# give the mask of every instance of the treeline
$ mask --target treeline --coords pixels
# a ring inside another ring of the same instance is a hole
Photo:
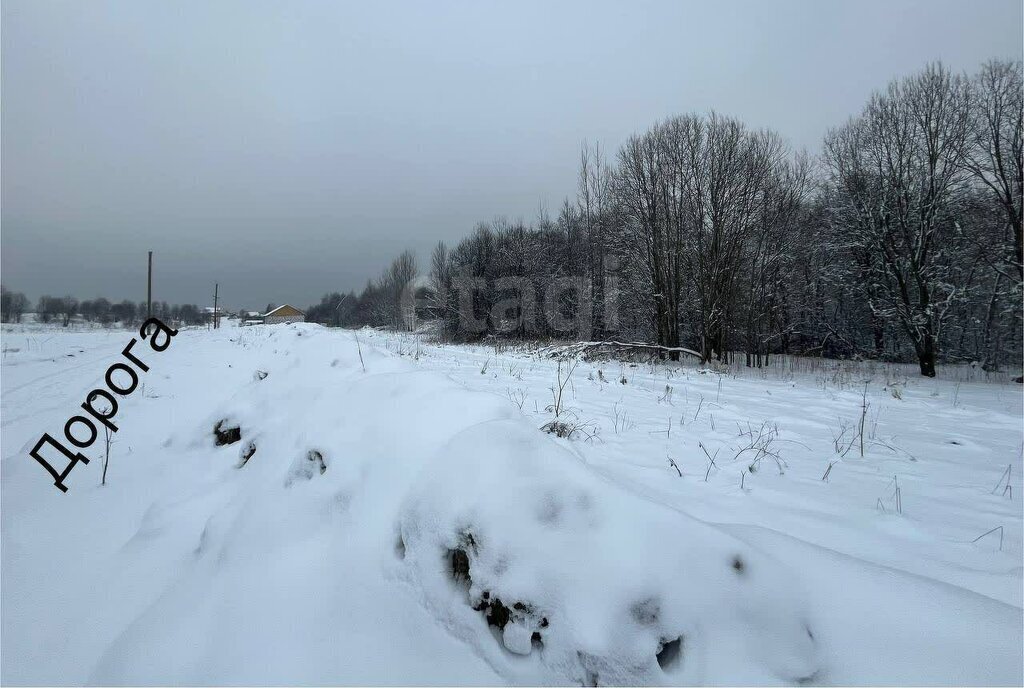
[[[10,291],[5,287],[0,287],[0,321],[7,323],[20,323],[25,313],[34,312],[38,323],[59,323],[66,327],[77,316],[88,322],[109,325],[119,323],[123,326],[130,326],[141,323],[147,316],[147,302],[136,303],[129,300],[114,303],[102,297],[91,300],[80,301],[72,296],[54,297],[47,295],[41,296],[33,308],[23,293]],[[191,304],[169,306],[166,302],[153,302],[151,313],[169,325],[195,325],[204,324],[208,317],[198,306]]]
[[[306,308],[306,320],[332,326],[384,326],[407,330],[412,326],[414,314],[413,295],[410,290],[419,274],[415,255],[409,251],[403,251],[377,279],[369,281],[359,296],[354,292],[343,294],[336,292],[324,295],[319,304]]]
[[[988,369],[1021,361],[1022,215],[1022,63],[990,61],[975,76],[956,74],[937,63],[874,94],[861,113],[828,134],[818,157],[790,150],[779,135],[718,114],[674,116],[631,138],[610,159],[597,147],[582,147],[577,198],[564,203],[555,219],[542,214],[533,224],[503,220],[483,224],[453,248],[438,243],[429,266],[429,307],[413,308],[394,283],[395,266],[357,295],[332,294],[310,310],[311,319],[331,324],[412,327],[418,314],[438,318],[444,336],[463,341],[493,335],[521,338],[636,339],[697,349],[705,360],[727,360],[738,352],[754,367],[776,352],[917,362],[923,375],[934,376],[936,361],[976,361]],[[414,261],[402,277],[416,274]]]

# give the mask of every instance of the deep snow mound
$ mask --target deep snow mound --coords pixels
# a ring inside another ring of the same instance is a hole
[[[478,424],[456,435],[420,475],[401,509],[398,549],[409,581],[420,590],[428,607],[456,634],[477,648],[498,672],[513,682],[602,684],[783,683],[818,682],[823,678],[813,630],[793,575],[771,557],[702,522],[614,487],[587,469],[573,451],[521,422],[499,420]]]

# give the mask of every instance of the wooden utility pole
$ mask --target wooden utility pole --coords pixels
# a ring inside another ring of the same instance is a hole
[[[147,319],[152,318],[152,251],[148,251],[148,265],[147,288]]]
[[[219,325],[218,320],[218,291],[219,285],[215,282],[214,306],[214,310],[212,316],[213,329],[217,329]]]

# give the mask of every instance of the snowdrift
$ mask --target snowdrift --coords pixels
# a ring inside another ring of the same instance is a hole
[[[288,681],[311,673],[294,661],[316,646],[278,642],[282,624],[299,638],[336,635],[320,612],[335,585],[364,588],[365,614],[401,625],[410,612],[376,577],[384,569],[415,591],[426,615],[467,646],[505,681],[548,684],[787,683],[812,680],[819,668],[811,625],[791,576],[781,565],[729,536],[673,510],[642,500],[592,475],[565,443],[544,433],[495,396],[468,392],[438,375],[402,369],[401,363],[371,352],[367,374],[351,356],[330,358],[315,343],[320,328],[299,325],[274,333],[257,348],[260,371],[197,426],[170,441],[170,449],[184,444],[220,466],[217,481],[240,486],[204,522],[182,580],[105,654],[94,680],[119,682],[171,677],[172,682],[243,676],[253,682]],[[206,642],[190,642],[193,628],[208,629],[206,638],[232,638],[230,645],[212,654]],[[339,666],[335,675],[314,674],[310,680],[348,683],[352,675]],[[337,621],[372,637],[374,620]],[[352,602],[343,592],[334,603],[341,614]],[[324,384],[325,368],[339,378],[336,384]],[[380,682],[382,677],[366,674],[359,681]],[[422,677],[410,672],[401,680],[416,682]]]
[[[515,682],[602,685],[733,683],[813,683],[820,668],[811,622],[792,573],[766,555],[717,530],[673,510],[633,496],[593,475],[571,451],[530,425],[516,421],[495,421],[476,425],[457,434],[421,472],[402,510],[399,549],[408,568],[407,579],[421,590],[426,603],[460,637],[475,647],[502,675]]]

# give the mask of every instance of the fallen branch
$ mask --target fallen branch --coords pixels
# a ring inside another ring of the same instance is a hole
[[[552,346],[542,348],[537,351],[539,355],[552,358],[579,357],[586,359],[595,354],[610,356],[616,354],[620,355],[629,353],[642,352],[665,354],[680,353],[702,360],[702,356],[699,352],[683,347],[670,347],[640,342],[600,341],[602,342],[578,342],[573,344]]]

